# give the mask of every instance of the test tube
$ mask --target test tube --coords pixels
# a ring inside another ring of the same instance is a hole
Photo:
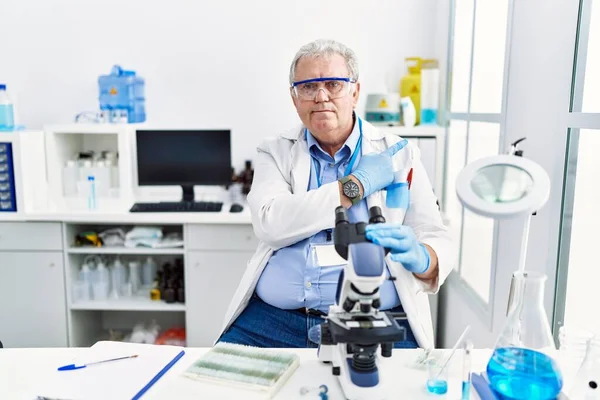
[[[462,390],[461,400],[470,400],[471,375],[471,356],[473,345],[471,340],[466,340],[464,345],[463,362]]]

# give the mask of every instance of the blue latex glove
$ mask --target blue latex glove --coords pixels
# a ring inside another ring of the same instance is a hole
[[[374,153],[363,155],[356,169],[352,173],[360,182],[363,186],[364,198],[375,192],[383,189],[393,183],[394,179],[394,172],[392,158],[395,154],[407,145],[408,141],[405,139],[398,142],[392,146],[380,153]]]
[[[390,223],[367,224],[366,231],[366,238],[372,242],[379,245],[390,249],[392,260],[401,263],[405,269],[411,272],[419,274],[425,273],[429,269],[431,260],[429,252],[423,244],[419,243],[412,229],[406,225]]]

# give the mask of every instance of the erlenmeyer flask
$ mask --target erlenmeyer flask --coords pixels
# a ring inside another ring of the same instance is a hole
[[[513,280],[511,287],[513,294],[506,323],[496,343],[495,349],[487,367],[487,374],[491,387],[500,394],[509,399],[555,399],[560,392],[563,385],[562,375],[557,364],[552,358],[556,349],[551,332],[550,326],[543,305],[543,299],[546,276],[542,274],[524,271],[513,274]]]
[[[585,357],[582,364],[579,369],[577,375],[569,392],[569,397],[573,399],[588,400],[600,400],[600,339],[589,339],[587,343],[587,349]]]

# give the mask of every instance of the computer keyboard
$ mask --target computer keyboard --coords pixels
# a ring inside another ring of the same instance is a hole
[[[130,212],[220,212],[224,203],[220,202],[159,202],[157,203],[135,203],[130,210]]]

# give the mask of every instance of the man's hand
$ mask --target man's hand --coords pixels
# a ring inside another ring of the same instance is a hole
[[[394,172],[392,158],[395,154],[407,145],[408,141],[405,139],[398,142],[392,146],[380,153],[374,153],[363,155],[355,171],[352,172],[352,176],[356,177],[361,184],[363,189],[363,195],[366,197],[377,191],[381,190],[393,183],[394,179]]]
[[[416,274],[424,274],[430,269],[431,263],[431,257],[429,251],[426,246],[418,242],[416,237],[412,229],[405,225],[389,223],[381,223],[377,224],[369,224],[366,228],[366,238],[376,244],[390,249],[391,253],[391,259],[402,264],[405,269]]]

